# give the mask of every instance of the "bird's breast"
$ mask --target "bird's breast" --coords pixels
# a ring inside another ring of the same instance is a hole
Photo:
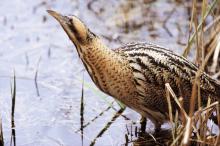
[[[104,92],[116,98],[126,104],[129,104],[129,97],[131,97],[135,92],[135,88],[133,79],[133,75],[131,71],[127,62],[117,54],[116,54],[111,50],[105,49],[101,50],[96,48],[90,48],[86,55],[82,59],[86,67],[88,72],[96,85]]]

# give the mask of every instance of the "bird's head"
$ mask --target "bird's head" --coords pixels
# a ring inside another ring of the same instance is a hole
[[[88,45],[95,40],[96,40],[97,36],[89,30],[86,26],[80,19],[75,16],[65,16],[60,14],[56,12],[51,10],[47,10],[47,12],[51,15],[60,23],[64,30],[67,34],[72,42],[74,43],[77,48]]]

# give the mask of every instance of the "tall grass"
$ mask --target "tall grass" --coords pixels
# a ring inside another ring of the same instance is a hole
[[[181,98],[177,98],[174,92],[168,83],[166,85],[167,97],[170,121],[170,122],[175,124],[172,129],[172,142],[170,142],[170,146],[177,146],[181,145],[185,146],[193,144],[200,145],[219,145],[219,136],[215,135],[212,135],[212,129],[211,129],[207,126],[208,124],[209,119],[213,112],[214,111],[219,110],[219,103],[217,102],[211,103],[211,102],[210,98],[209,101],[205,107],[201,107],[193,114],[187,114],[183,107],[181,102],[182,100]],[[172,97],[174,101],[175,101],[179,108],[179,109],[180,110],[176,111],[176,115],[181,115],[182,121],[181,123],[178,123],[176,118],[173,118],[173,114],[171,101],[171,97]],[[217,116],[219,119],[219,112],[217,112]],[[192,107],[190,107],[190,110],[192,110]]]
[[[220,13],[219,0],[213,0],[210,5],[209,5],[207,0],[197,1],[199,0],[192,0],[191,19],[189,24],[190,28],[189,30],[195,30],[190,36],[187,44],[184,50],[183,56],[187,57],[191,49],[196,48],[195,62],[199,67],[195,77],[192,89],[192,93],[190,102],[189,113],[186,112],[183,106],[183,102],[184,97],[177,97],[175,93],[172,89],[169,83],[165,84],[166,91],[166,95],[168,106],[169,119],[172,124],[172,128],[170,134],[170,136],[160,135],[155,134],[152,136],[154,141],[152,143],[148,135],[145,139],[144,144],[149,144],[153,145],[156,144],[160,145],[179,146],[188,146],[192,145],[201,146],[220,146],[220,134],[213,133],[213,123],[208,119],[213,118],[213,113],[215,111],[218,123],[218,129],[220,125],[219,101],[212,102],[211,98],[207,97],[208,101],[206,105],[202,106],[201,100],[200,85],[200,78],[201,74],[205,71],[214,75],[213,78],[220,79],[220,58],[219,60],[220,52]],[[174,112],[171,101],[173,101],[178,105],[178,110]],[[214,20],[207,25],[206,19],[209,15]],[[198,108],[194,108],[196,104],[198,104]],[[180,1],[183,3],[185,1]],[[167,135],[170,133],[166,133]]]

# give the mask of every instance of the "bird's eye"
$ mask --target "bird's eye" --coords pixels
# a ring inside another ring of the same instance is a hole
[[[69,18],[69,23],[72,24],[73,24],[73,18]]]
[[[96,37],[96,35],[88,29],[89,34],[93,37]]]

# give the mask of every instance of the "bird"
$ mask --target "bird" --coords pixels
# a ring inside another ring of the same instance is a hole
[[[168,105],[166,97],[165,83],[169,83],[177,97],[183,97],[183,106],[186,111],[189,112],[190,100],[192,92],[192,88],[197,72],[199,69],[196,65],[185,58],[162,46],[146,42],[131,42],[115,49],[112,49],[104,44],[100,37],[91,31],[77,16],[71,15],[64,15],[52,10],[47,10],[47,12],[57,20],[67,35],[74,45],[82,62],[95,85],[103,92],[111,96],[135,111],[139,113],[142,117],[150,119],[154,124],[156,129],[160,129],[162,124],[169,120],[168,109]],[[220,101],[220,83],[216,80],[212,79],[208,74],[203,71],[199,78],[202,104],[206,105],[209,95],[213,101]],[[178,108],[174,101],[171,101],[174,110],[177,110]]]

